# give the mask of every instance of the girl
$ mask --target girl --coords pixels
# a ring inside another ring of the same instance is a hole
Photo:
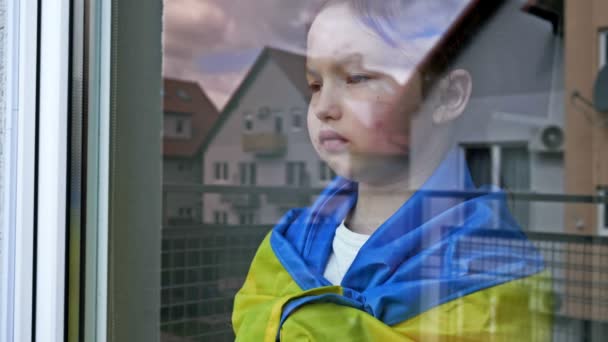
[[[298,340],[319,341],[344,340],[379,341],[437,339],[462,340],[540,340],[548,338],[549,318],[529,308],[539,297],[537,283],[543,269],[541,257],[505,209],[503,193],[493,193],[475,197],[437,198],[431,190],[475,190],[465,167],[461,167],[451,139],[472,92],[472,79],[467,70],[452,68],[454,60],[480,21],[497,2],[471,1],[451,25],[433,22],[427,7],[413,1],[342,0],[327,3],[313,21],[308,34],[307,76],[312,94],[308,115],[308,127],[311,141],[319,155],[339,175],[309,209],[293,209],[286,214],[260,246],[244,285],[235,298],[233,322],[237,340],[249,341]],[[510,244],[479,245],[479,241],[495,241],[500,236]],[[445,1],[425,1],[431,8]],[[490,225],[499,228],[488,232]],[[417,146],[412,141],[425,141]]]

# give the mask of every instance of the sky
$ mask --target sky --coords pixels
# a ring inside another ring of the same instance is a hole
[[[312,20],[316,11],[325,0],[164,0],[163,37],[163,76],[196,81],[215,104],[218,109],[222,108],[241,81],[264,46],[269,46],[303,54],[306,40],[306,29]],[[433,13],[432,18],[415,16],[408,20],[408,27],[424,31],[430,26],[446,26],[458,11],[470,0],[453,0],[425,1],[415,0],[412,6],[423,7],[427,13]]]

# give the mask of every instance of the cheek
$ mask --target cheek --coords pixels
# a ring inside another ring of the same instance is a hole
[[[312,142],[315,143],[315,138],[317,135],[319,130],[320,124],[320,123],[317,117],[309,112],[307,115],[307,128],[309,137]]]

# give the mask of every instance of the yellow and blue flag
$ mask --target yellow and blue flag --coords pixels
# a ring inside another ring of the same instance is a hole
[[[329,258],[336,228],[357,201],[357,184],[339,176],[325,190],[310,208],[290,210],[260,245],[242,289],[236,294],[232,319],[237,341],[470,341],[548,341],[551,337],[551,284],[541,254],[527,238],[509,212],[504,192],[494,191],[456,198],[432,190],[460,188],[469,192],[475,190],[467,171],[459,181],[452,163],[444,162],[419,190],[373,233],[360,250],[339,286],[332,285],[322,274]]]

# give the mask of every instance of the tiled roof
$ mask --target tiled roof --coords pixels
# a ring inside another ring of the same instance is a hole
[[[163,108],[164,112],[183,113],[191,115],[192,134],[190,139],[163,137],[163,156],[176,157],[193,157],[199,150],[219,116],[218,111],[196,82],[165,78],[163,81]]]

